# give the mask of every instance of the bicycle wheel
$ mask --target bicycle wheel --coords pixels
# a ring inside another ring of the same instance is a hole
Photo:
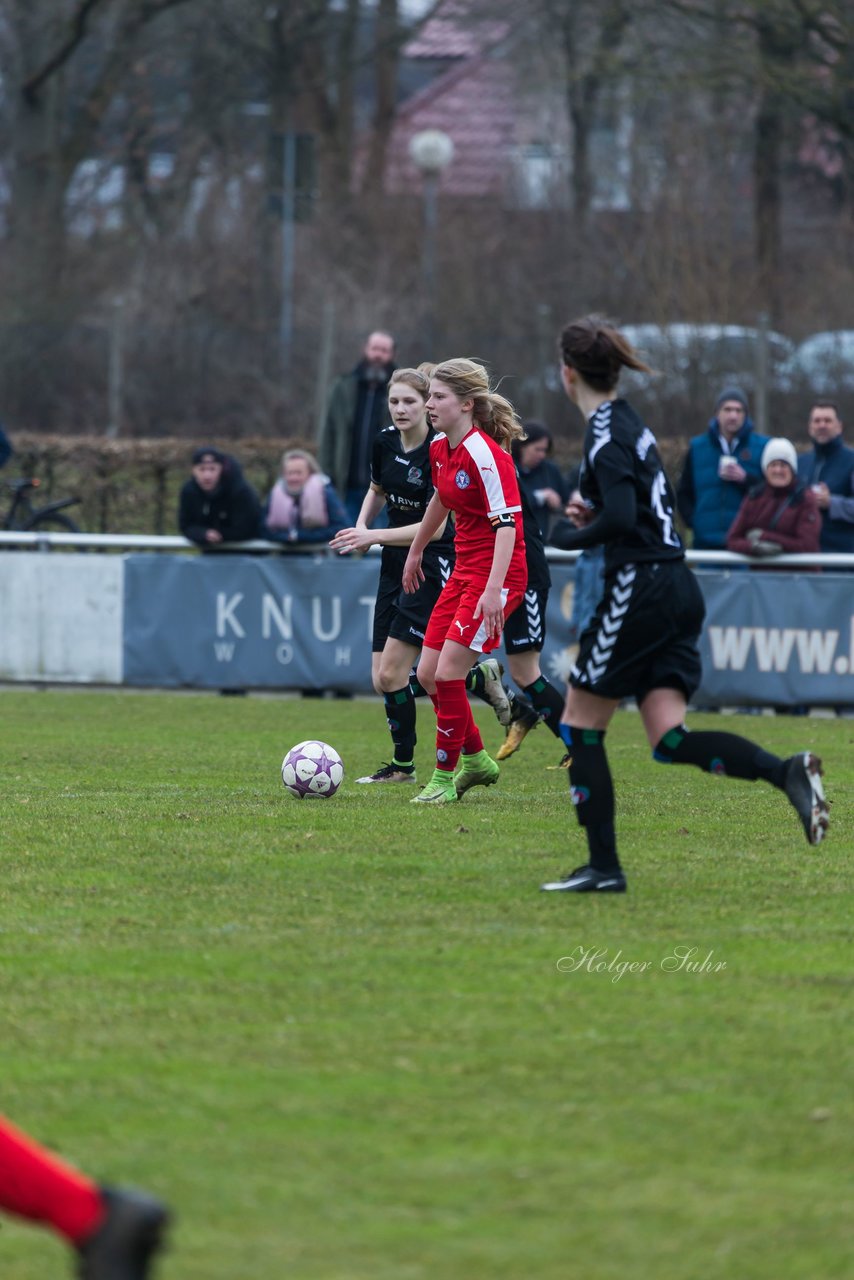
[[[50,512],[43,516],[34,516],[27,526],[27,534],[78,534],[83,531],[69,516],[65,516],[60,512]],[[56,552],[82,552],[86,547],[71,547],[65,546],[50,548]]]

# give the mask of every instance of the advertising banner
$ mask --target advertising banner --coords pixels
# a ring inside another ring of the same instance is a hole
[[[124,680],[126,684],[222,688],[273,688],[370,691],[371,635],[379,562],[377,558],[355,559],[344,564],[326,555],[218,555],[193,557],[152,555],[127,556],[125,578]]]
[[[125,564],[124,635],[124,683],[135,685],[328,690],[371,693],[371,636],[379,557],[343,559],[326,555],[128,555]],[[854,600],[851,574],[703,571],[698,574],[708,610],[701,645],[704,674],[696,705],[854,705]],[[569,634],[573,587],[573,566],[554,561],[542,670],[560,685],[567,679],[575,653]]]

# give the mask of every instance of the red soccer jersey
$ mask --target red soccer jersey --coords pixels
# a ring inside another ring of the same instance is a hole
[[[504,586],[525,588],[527,570],[520,496],[513,457],[479,428],[474,427],[453,450],[445,434],[438,434],[429,448],[434,487],[442,504],[455,513],[456,574],[487,579],[493,562],[496,532],[490,518],[508,513],[513,515],[516,529],[516,541]]]

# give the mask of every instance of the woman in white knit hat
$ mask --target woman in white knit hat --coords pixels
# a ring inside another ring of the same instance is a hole
[[[732,552],[759,557],[771,557],[784,553],[811,553],[819,551],[821,516],[815,496],[797,477],[797,455],[793,444],[785,438],[772,438],[763,449],[761,464],[765,480],[746,495],[728,534],[726,547]]]

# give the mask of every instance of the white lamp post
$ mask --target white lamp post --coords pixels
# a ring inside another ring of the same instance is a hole
[[[438,191],[440,175],[452,161],[454,153],[454,144],[449,135],[439,129],[426,129],[412,136],[409,145],[410,158],[422,174],[424,213],[422,263],[427,315],[425,330],[425,359],[435,359],[436,323],[436,238],[438,219]]]

